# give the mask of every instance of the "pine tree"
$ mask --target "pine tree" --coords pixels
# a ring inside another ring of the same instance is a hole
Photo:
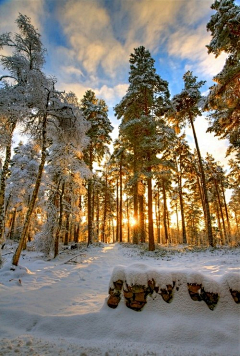
[[[108,145],[111,141],[110,133],[113,129],[110,123],[108,116],[108,109],[104,100],[96,98],[95,94],[92,90],[88,90],[81,101],[81,107],[83,114],[85,118],[89,123],[90,127],[86,134],[89,138],[89,142],[87,147],[84,151],[84,159],[90,170],[93,171],[93,163],[101,161],[104,155],[108,150]],[[92,179],[88,179],[88,245],[92,243],[93,233],[93,223],[92,218],[93,214],[92,197]]]
[[[210,88],[210,92],[207,98],[205,106],[205,110],[210,111],[209,117],[211,121],[211,125],[208,129],[209,132],[213,132],[221,138],[228,138],[230,145],[228,153],[235,149],[239,154],[240,142],[240,112],[239,108],[240,104],[240,22],[240,7],[234,4],[234,0],[217,0],[212,4],[211,8],[216,11],[207,25],[207,30],[211,32],[212,39],[208,47],[208,53],[213,53],[217,57],[223,52],[227,54],[227,58],[223,70],[212,79],[217,83]]]
[[[192,172],[192,167],[191,162],[192,162],[190,149],[188,144],[185,139],[185,135],[180,135],[182,136],[177,137],[176,144],[173,151],[173,155],[175,163],[175,172],[174,179],[177,185],[177,190],[179,198],[180,206],[181,217],[182,233],[182,241],[185,245],[187,243],[186,226],[185,221],[184,196],[186,196],[186,192],[185,195],[183,189],[184,182],[187,178],[188,172]]]
[[[216,162],[211,154],[207,153],[205,161],[205,170],[208,177],[208,181],[209,189],[212,193],[212,200],[215,204],[219,230],[220,231],[221,239],[223,244],[229,243],[231,232],[228,210],[226,202],[225,193],[225,188],[229,186],[223,168]]]
[[[199,108],[200,103],[201,99],[201,94],[199,90],[204,83],[203,81],[197,82],[197,77],[193,76],[191,71],[187,71],[183,77],[184,81],[184,88],[180,94],[174,96],[172,100],[173,107],[169,112],[169,118],[177,127],[181,128],[185,126],[187,122],[190,124],[192,129],[197,152],[200,171],[201,175],[201,179],[203,194],[203,207],[206,218],[206,226],[207,234],[209,241],[209,243],[212,247],[214,244],[212,230],[211,220],[208,197],[206,185],[206,181],[205,176],[201,155],[194,124],[194,121],[197,116],[201,116],[201,112]]]
[[[152,187],[153,167],[158,164],[157,154],[161,152],[164,148],[164,144],[160,132],[165,124],[156,118],[162,116],[169,104],[169,98],[168,83],[160,78],[156,73],[154,66],[154,61],[149,52],[142,46],[134,49],[134,53],[130,55],[130,64],[129,87],[127,92],[123,99],[115,108],[115,112],[118,118],[122,120],[120,127],[120,134],[127,140],[133,155],[134,206],[134,219],[136,219],[137,224],[134,230],[133,242],[138,243],[138,185],[142,175],[146,178],[148,190],[148,223],[149,245],[149,250],[155,250],[153,225],[152,196]]]

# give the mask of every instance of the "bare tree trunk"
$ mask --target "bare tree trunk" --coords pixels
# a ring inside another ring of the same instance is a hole
[[[161,222],[160,217],[161,219],[160,212],[160,190],[158,185],[157,196],[157,241],[160,245],[161,240],[161,236],[160,227]]]
[[[182,184],[181,167],[181,160],[180,163],[180,171],[178,177],[179,196],[180,206],[181,215],[182,231],[182,239],[183,244],[187,244],[186,229],[185,222],[184,205],[183,199]]]
[[[119,234],[120,230],[119,227],[120,223],[119,218],[119,183],[117,178],[116,193],[116,209],[117,207],[116,212],[117,216],[115,217],[117,218],[116,221],[117,222],[116,227],[116,240],[118,243],[120,239],[119,238]]]
[[[107,175],[106,173],[105,183],[105,187],[104,204],[103,218],[102,229],[102,236],[101,238],[102,242],[105,242],[106,234],[106,227],[107,211]]]
[[[88,199],[88,239],[87,246],[88,246],[93,243],[92,242],[93,232],[93,228],[92,223],[93,225],[92,216],[92,182],[92,178],[88,180],[88,195],[87,193]],[[90,163],[89,167],[92,172],[92,170],[93,154],[92,149],[90,146]]]
[[[218,204],[221,217],[222,221],[224,235],[224,239],[226,243],[227,237],[225,223],[222,209],[220,197],[218,188],[216,180],[214,178],[214,182],[217,198]]]
[[[179,222],[178,213],[178,209],[177,204],[176,202],[176,216],[177,230],[177,243],[180,243],[179,239],[180,240]]]
[[[42,140],[41,161],[38,170],[37,178],[35,184],[35,185],[27,212],[24,223],[22,232],[20,238],[19,244],[17,249],[13,257],[12,264],[16,266],[18,265],[20,256],[24,245],[28,230],[30,223],[31,218],[37,198],[39,189],[41,182],[42,175],[46,159],[47,153],[47,139],[46,134],[47,118],[47,114],[44,115],[42,126]]]
[[[97,241],[99,241],[99,234],[100,218],[100,207],[99,196],[99,192],[97,192],[97,199],[96,214],[96,229]]]
[[[5,158],[1,174],[0,187],[0,243],[4,240],[4,236],[5,218],[5,199],[6,179],[9,167],[11,156],[12,138],[14,130],[16,126],[16,123],[12,123],[10,131],[9,143],[6,147],[5,154]]]
[[[139,228],[138,209],[138,184],[136,174],[137,176],[137,158],[135,153],[134,155],[134,170],[135,180],[133,190],[133,197],[134,213],[134,217],[133,236],[133,244],[138,244],[138,234]]]
[[[127,197],[127,240],[129,244],[130,240],[130,229],[129,214],[129,201]]]
[[[225,212],[227,220],[228,228],[229,239],[228,239],[230,243],[231,241],[231,227],[229,217],[228,210],[226,202],[225,193],[223,183],[221,179],[221,186],[223,198],[224,202]]]
[[[218,223],[218,227],[220,235],[221,242],[224,246],[225,242],[225,239],[222,232],[222,228],[221,224],[219,211],[219,207],[217,202],[215,202],[216,207],[217,219]]]
[[[12,220],[11,224],[11,228],[9,234],[9,238],[12,239],[13,239],[14,235],[15,227],[16,216],[17,210],[18,209],[14,208]]]
[[[62,225],[63,215],[63,199],[65,188],[65,183],[63,182],[60,196],[59,201],[59,217],[58,226],[55,238],[54,251],[54,259],[59,253],[59,242]]]
[[[199,161],[199,165],[201,174],[202,182],[203,196],[204,200],[204,204],[206,212],[206,218],[207,222],[206,226],[209,244],[210,246],[214,246],[213,236],[212,231],[211,219],[209,205],[207,191],[205,176],[204,170],[203,167],[201,155],[196,134],[195,129],[192,118],[189,114],[189,117],[193,133],[196,147]]]
[[[64,245],[67,246],[69,242],[70,228],[70,215],[68,211],[66,214],[66,221],[65,230],[66,228],[64,239]]]
[[[166,196],[165,183],[164,179],[162,180],[163,194],[164,209],[163,212],[163,222],[164,226],[165,236],[166,243],[167,243],[169,238],[168,234],[167,221],[167,207]]]
[[[153,226],[153,209],[152,204],[153,206],[152,199],[152,179],[150,176],[148,179],[147,177],[148,195],[148,223],[149,241],[149,251],[154,251],[155,249],[154,233]],[[148,168],[149,175],[151,175],[151,167]]]
[[[123,240],[123,195],[122,178],[122,174],[123,176],[122,169],[122,157],[121,155],[120,164],[120,183],[119,181],[120,187],[120,196],[119,217],[120,222],[119,227],[119,241],[122,242]]]
[[[140,239],[141,243],[144,243],[145,241],[145,230],[144,207],[144,198],[143,194],[142,194],[138,196],[139,202],[139,225]]]

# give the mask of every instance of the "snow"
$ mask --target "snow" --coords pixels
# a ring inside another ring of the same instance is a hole
[[[40,253],[29,250],[23,251],[18,267],[12,268],[11,259],[16,247],[8,242],[2,252],[4,264],[0,271],[0,355],[67,355],[103,355],[128,356],[139,355],[218,355],[239,356],[240,352],[239,340],[240,334],[240,305],[235,303],[228,289],[239,290],[240,278],[240,248],[231,248],[191,250],[173,247],[159,249],[154,252],[148,252],[141,247],[117,244],[83,247],[73,250],[62,248],[59,256],[53,260],[47,259]],[[166,303],[158,293],[147,297],[147,303],[140,313],[126,307],[123,297],[115,310],[107,307],[108,290],[114,280],[123,279],[130,285],[134,283],[146,284],[148,278],[153,276],[159,286],[164,286],[170,282],[178,279],[179,291],[175,292],[171,303]],[[210,291],[219,291],[219,302],[214,310],[210,310],[204,301],[193,301],[188,294],[187,283],[196,283],[196,278]]]

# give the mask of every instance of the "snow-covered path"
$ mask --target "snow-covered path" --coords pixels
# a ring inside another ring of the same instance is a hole
[[[117,265],[127,266],[133,263],[140,262],[152,267],[178,269],[190,269],[207,274],[217,279],[227,272],[240,271],[238,250],[219,250],[194,253],[141,253],[140,249],[123,247],[116,244],[102,247],[92,247],[84,251],[71,251],[72,255],[62,254],[54,261],[44,261],[39,254],[32,252],[23,253],[19,267],[14,271],[10,270],[10,254],[6,255],[9,259],[0,270],[0,355],[57,355],[130,355],[220,355],[239,356],[239,305],[233,302],[226,312],[210,311],[198,302],[202,309],[200,314],[194,313],[196,302],[192,302],[193,308],[186,314],[174,308],[174,302],[169,305],[165,303],[159,308],[154,300],[139,313],[129,310],[122,301],[116,310],[107,307],[105,302],[108,295],[108,287],[113,268]]]

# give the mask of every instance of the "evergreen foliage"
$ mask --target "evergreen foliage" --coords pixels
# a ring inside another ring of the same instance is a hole
[[[219,1],[215,0],[211,8],[216,11],[207,25],[207,30],[211,32],[212,39],[210,43],[207,47],[209,53],[213,53],[217,57],[223,52],[227,54],[227,58],[223,70],[212,79],[217,83],[210,88],[210,92],[207,98],[205,106],[205,110],[211,111],[209,116],[211,124],[208,130],[221,138],[227,138],[230,143],[228,154],[233,150],[239,154],[240,142],[240,90],[239,92],[240,84],[240,7],[234,4],[234,0],[223,0]]]

